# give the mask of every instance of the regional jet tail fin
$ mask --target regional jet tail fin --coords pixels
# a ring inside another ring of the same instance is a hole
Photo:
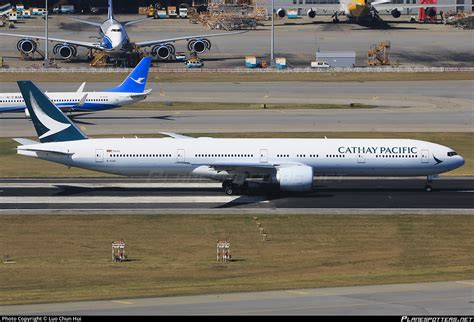
[[[23,96],[24,100],[41,143],[52,142],[70,141],[87,139],[87,137],[68,117],[64,115],[62,111],[54,105],[44,93],[31,81],[17,81],[18,85]]]
[[[114,92],[137,93],[144,93],[147,79],[151,63],[152,57],[144,57],[121,84],[117,87],[106,90],[104,92]]]

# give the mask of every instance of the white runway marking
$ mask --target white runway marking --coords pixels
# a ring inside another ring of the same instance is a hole
[[[244,203],[268,203],[269,201],[261,197],[220,196],[151,196],[147,197],[139,196],[123,196],[119,197],[103,196],[91,196],[87,197],[77,196],[62,196],[50,197],[43,196],[41,197],[0,197],[0,203],[7,204],[42,204],[46,203],[59,204],[77,203],[84,204],[105,204],[109,203],[114,204],[118,203],[123,204],[138,204],[148,203],[152,204],[156,203],[163,204],[200,203],[227,203],[231,202]]]

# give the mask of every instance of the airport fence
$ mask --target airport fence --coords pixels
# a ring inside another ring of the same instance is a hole
[[[342,73],[387,73],[409,73],[432,72],[474,72],[474,67],[367,67],[345,68],[290,68],[282,69],[264,68],[207,68],[199,69],[177,68],[166,68],[152,67],[149,72],[164,73],[325,73],[329,72]],[[31,68],[22,67],[18,68],[0,68],[0,73],[119,73],[130,72],[133,68],[86,68],[88,67],[79,68],[75,67],[71,68]]]

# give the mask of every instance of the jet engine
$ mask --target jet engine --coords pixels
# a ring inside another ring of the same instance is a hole
[[[57,55],[62,58],[65,59],[69,59],[73,57],[77,56],[77,49],[75,46],[67,44],[56,44],[53,48],[53,54]]]
[[[282,8],[278,8],[280,9],[277,9],[276,13],[279,18],[284,18],[286,15],[286,10]]]
[[[401,16],[401,12],[399,10],[395,9],[394,8],[391,12],[392,17],[397,18],[399,18]]]
[[[307,12],[307,16],[312,19],[314,19],[316,16],[316,11],[312,9],[309,9]]]
[[[161,44],[153,47],[151,52],[153,56],[156,56],[161,59],[164,60],[166,59],[175,53],[175,47],[171,44]]]
[[[276,176],[276,180],[280,186],[280,190],[285,191],[311,191],[313,180],[313,171],[311,167],[303,165],[294,165],[296,166],[281,167],[277,169]]]
[[[17,43],[17,49],[23,53],[26,54],[30,54],[34,53],[37,49],[37,44],[34,40],[28,39],[20,39]]]
[[[204,51],[212,49],[211,48],[211,42],[207,39],[203,39],[193,39],[188,42],[187,47],[189,51],[198,53],[199,54],[203,53]]]

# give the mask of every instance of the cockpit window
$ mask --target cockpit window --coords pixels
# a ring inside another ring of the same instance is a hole
[[[457,155],[458,154],[454,151],[449,151],[451,152],[447,152],[447,156],[449,157]]]
[[[119,32],[122,30],[118,29],[112,29],[113,32]]]

